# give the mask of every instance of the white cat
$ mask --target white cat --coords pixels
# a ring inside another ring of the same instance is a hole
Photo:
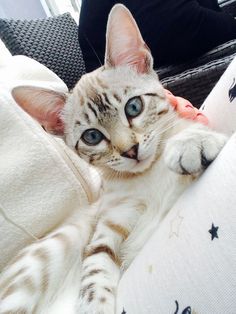
[[[210,130],[205,126],[192,121],[181,119],[168,102],[163,89],[154,70],[152,57],[130,12],[122,5],[116,5],[112,10],[108,19],[105,65],[93,72],[83,76],[70,94],[66,95],[40,88],[23,86],[14,88],[12,94],[17,103],[35,118],[50,132],[63,135],[67,144],[83,158],[100,170],[104,184],[104,192],[99,203],[90,208],[79,211],[46,237],[24,249],[0,277],[0,313],[17,313],[110,314],[115,313],[115,294],[121,271],[127,267],[168,212],[179,196],[202,172],[216,157],[226,141],[226,137]]]

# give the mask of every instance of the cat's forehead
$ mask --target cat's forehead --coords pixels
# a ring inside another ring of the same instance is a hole
[[[91,125],[97,121],[102,125],[107,125],[114,122],[119,116],[119,111],[127,102],[130,98],[147,93],[152,93],[159,94],[161,98],[163,95],[163,89],[156,75],[141,75],[127,68],[111,69],[99,68],[99,69],[84,75],[77,84],[73,91],[74,99],[74,106],[75,112],[82,124]]]
[[[92,99],[106,92],[114,95],[121,94],[118,96],[126,98],[125,96],[136,92],[141,94],[143,92],[153,92],[154,90],[162,96],[163,94],[163,89],[154,71],[151,75],[143,74],[139,74],[135,71],[132,71],[129,67],[125,67],[113,68],[107,69],[102,67],[90,73],[84,75],[78,83],[77,88],[79,88],[84,96]]]

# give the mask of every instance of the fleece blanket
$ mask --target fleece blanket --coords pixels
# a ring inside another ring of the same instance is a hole
[[[43,236],[61,222],[73,211],[87,205],[97,199],[101,182],[95,171],[69,149],[65,145],[62,141],[48,134],[27,114],[14,102],[10,92],[12,87],[20,85],[31,85],[40,86],[66,92],[67,88],[63,82],[55,74],[39,63],[24,56],[12,56],[7,53],[3,54],[4,47],[0,46],[0,136],[1,140],[0,149],[0,256],[0,271],[4,266],[22,247]]]

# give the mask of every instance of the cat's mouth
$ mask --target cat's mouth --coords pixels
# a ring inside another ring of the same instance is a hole
[[[129,170],[129,172],[135,173],[139,173],[144,171],[150,168],[155,158],[155,155],[151,155],[147,157],[146,158],[134,160],[134,164]]]

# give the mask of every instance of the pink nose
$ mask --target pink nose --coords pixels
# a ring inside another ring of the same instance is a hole
[[[121,156],[132,159],[136,159],[137,161],[138,157],[138,150],[139,144],[136,144],[127,151],[121,154]]]

